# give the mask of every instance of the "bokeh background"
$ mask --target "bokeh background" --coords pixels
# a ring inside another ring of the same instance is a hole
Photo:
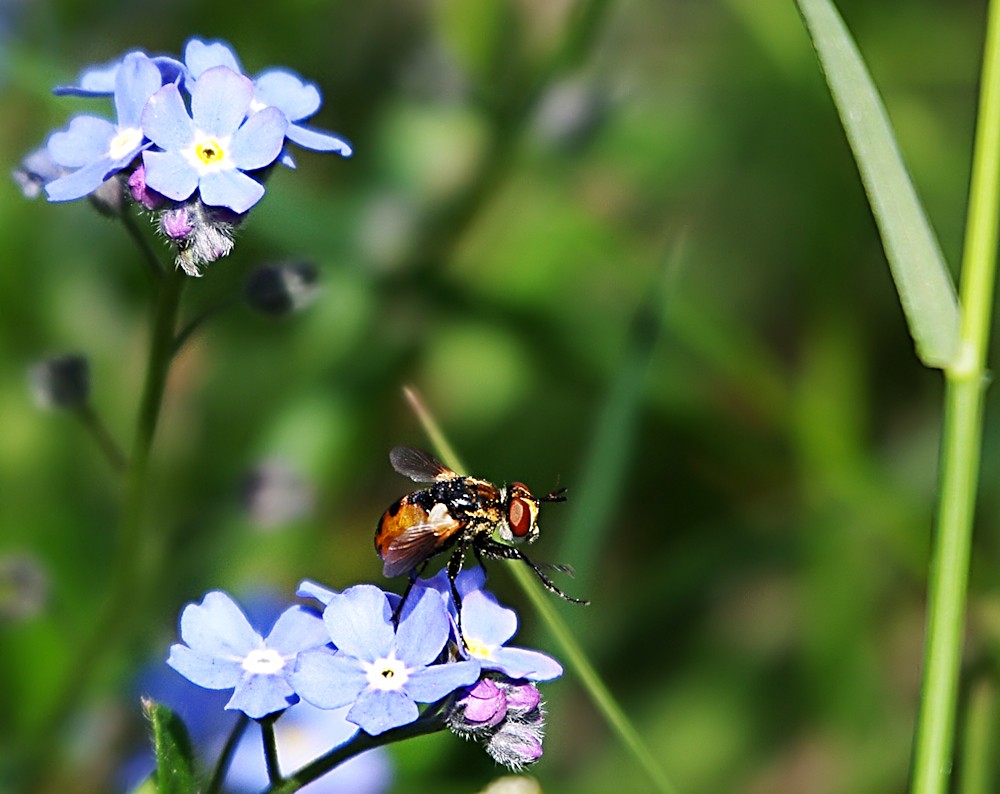
[[[91,680],[47,780],[48,791],[114,791],[119,767],[144,739],[136,692],[138,671],[162,664],[183,605],[218,587],[247,598],[264,589],[291,601],[297,581],[310,577],[337,589],[382,578],[371,536],[380,513],[409,486],[386,461],[394,444],[428,445],[401,388],[415,386],[472,472],[499,481],[522,479],[538,492],[566,485],[570,502],[545,507],[534,558],[573,564],[577,577],[559,582],[593,606],[557,606],[680,792],[889,792],[905,790],[918,691],[927,561],[935,497],[942,379],[917,363],[857,172],[792,0],[580,0],[412,0],[173,3],[5,0],[0,5],[0,159],[7,170],[91,101],[52,97],[50,88],[133,47],[178,54],[189,36],[229,40],[249,73],[284,64],[320,85],[326,102],[313,123],[347,136],[357,151],[351,160],[300,151],[297,171],[277,171],[230,255],[185,291],[188,319],[237,295],[254,266],[289,259],[316,264],[322,291],[306,310],[277,322],[235,305],[205,324],[174,366],[154,457],[151,522],[163,563],[137,637]],[[0,747],[12,747],[43,715],[96,611],[109,576],[121,481],[76,421],[33,405],[26,372],[34,361],[57,352],[84,352],[91,360],[94,407],[127,446],[142,380],[150,289],[139,255],[123,230],[81,202],[61,206],[26,200],[10,180],[0,182],[0,549],[6,572],[0,597]],[[985,3],[966,0],[843,0],[839,5],[879,84],[919,191],[950,262],[959,260]],[[649,783],[570,675],[546,687],[550,721],[544,759],[532,772],[547,792],[644,791]],[[967,681],[996,681],[1000,632],[997,425],[989,416],[970,605]],[[475,792],[501,773],[478,747],[441,733],[392,748],[393,792]],[[494,565],[491,585],[504,601],[523,607],[520,643],[558,652],[503,565]]]

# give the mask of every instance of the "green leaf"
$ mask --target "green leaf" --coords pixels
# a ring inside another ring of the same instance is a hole
[[[853,152],[879,229],[892,274],[918,355],[926,366],[942,368],[952,362],[958,351],[959,311],[955,288],[938,243],[922,207],[903,161],[882,101],[852,38],[836,9],[829,0],[796,0],[814,44]]]
[[[195,794],[199,791],[192,748],[187,729],[182,720],[167,707],[148,699],[143,699],[143,709],[151,725],[157,762],[156,779],[156,789],[159,794]]]

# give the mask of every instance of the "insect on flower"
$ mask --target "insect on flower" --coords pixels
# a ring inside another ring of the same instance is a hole
[[[431,558],[454,547],[447,565],[447,574],[461,624],[461,599],[455,583],[469,548],[482,566],[485,559],[510,559],[524,561],[547,589],[567,601],[584,605],[590,602],[568,596],[548,577],[543,568],[573,574],[570,566],[535,563],[513,544],[533,542],[539,535],[537,519],[541,502],[565,502],[564,488],[536,498],[523,483],[513,482],[505,486],[498,486],[485,480],[459,475],[425,452],[407,447],[396,447],[390,451],[390,462],[397,472],[419,483],[431,483],[429,487],[405,495],[392,504],[379,520],[374,539],[376,550],[384,562],[383,574],[389,578],[409,572],[410,580],[399,608],[406,599],[417,575],[421,573]]]

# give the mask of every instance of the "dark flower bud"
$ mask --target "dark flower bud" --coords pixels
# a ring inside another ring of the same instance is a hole
[[[311,264],[303,262],[291,262],[282,264],[261,266],[252,272],[247,281],[244,292],[245,298],[250,307],[256,311],[267,316],[282,317],[299,310],[310,303],[318,292],[318,274],[316,268]]]
[[[0,558],[0,621],[22,620],[36,616],[44,607],[48,597],[49,587],[48,576],[37,559],[27,554],[11,554]]]
[[[90,390],[89,363],[85,356],[78,354],[66,354],[47,359],[33,366],[30,371],[30,379],[35,400],[40,407],[55,409],[79,409],[88,403]]]

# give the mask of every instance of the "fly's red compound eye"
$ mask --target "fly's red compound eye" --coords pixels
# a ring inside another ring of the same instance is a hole
[[[511,498],[508,510],[508,521],[512,533],[515,537],[522,538],[528,535],[531,529],[533,521],[533,513],[532,509],[533,505],[526,500],[518,497]]]

